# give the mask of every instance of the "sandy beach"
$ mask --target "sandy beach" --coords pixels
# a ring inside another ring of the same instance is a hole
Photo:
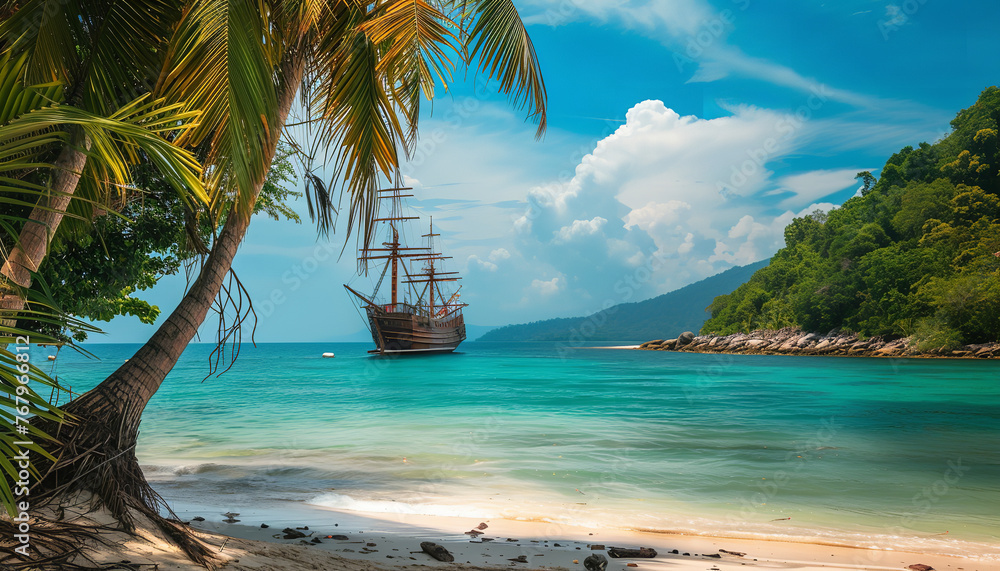
[[[190,522],[199,537],[217,553],[222,568],[235,570],[338,569],[353,571],[433,567],[463,569],[585,569],[584,561],[591,553],[607,556],[609,571],[638,568],[654,571],[727,571],[750,566],[771,569],[819,570],[842,569],[897,570],[923,564],[941,571],[988,571],[1000,569],[996,562],[974,557],[965,558],[815,544],[582,528],[538,522],[424,516],[347,513],[329,510],[322,523],[298,526],[291,518],[258,522],[254,515],[239,515],[237,523],[224,523],[222,514],[204,514],[205,520]],[[108,538],[119,547],[101,546],[92,552],[99,563],[128,561],[135,565],[154,565],[163,570],[199,570],[160,535],[144,528],[139,537],[130,539],[121,534],[110,534]],[[652,548],[657,553],[655,558],[612,558],[607,555],[611,547]],[[445,547],[455,558],[454,563],[439,562],[421,551],[421,542],[431,541]],[[282,540],[284,528],[298,528],[305,538]],[[482,534],[468,534],[481,526]]]

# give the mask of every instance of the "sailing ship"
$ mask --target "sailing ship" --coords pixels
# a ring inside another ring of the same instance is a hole
[[[365,311],[369,328],[376,348],[368,353],[392,354],[451,352],[467,337],[462,309],[468,304],[459,302],[461,286],[450,293],[448,286],[461,279],[457,272],[443,271],[442,261],[451,258],[434,251],[434,238],[441,235],[434,233],[432,217],[430,221],[430,231],[421,237],[427,239],[427,246],[408,247],[401,242],[401,223],[420,218],[415,216],[395,216],[400,199],[414,195],[400,193],[412,188],[379,189],[379,198],[392,200],[392,216],[374,219],[375,224],[385,225],[386,240],[377,247],[365,247],[360,250],[358,258],[359,273],[369,273],[382,267],[372,295],[366,295],[345,284],[346,289]],[[380,297],[379,293],[387,276],[389,280],[389,297]]]

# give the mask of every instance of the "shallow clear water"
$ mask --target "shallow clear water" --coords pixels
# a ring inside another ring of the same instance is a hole
[[[466,343],[460,354],[389,359],[367,357],[365,344],[269,344],[245,348],[232,371],[203,382],[210,346],[192,345],[146,409],[137,453],[152,483],[169,501],[232,506],[293,501],[349,510],[543,519],[573,524],[791,538],[875,546],[895,545],[942,553],[997,553],[1000,541],[1000,362],[704,355],[601,349],[558,349],[554,345]],[[63,352],[54,366],[59,378],[78,392],[93,386],[133,354],[136,345],[90,345],[100,362]],[[336,351],[335,359],[320,358],[325,351]]]

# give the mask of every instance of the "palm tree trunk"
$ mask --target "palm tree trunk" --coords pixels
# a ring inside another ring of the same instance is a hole
[[[97,411],[111,406],[130,432],[137,432],[140,417],[143,409],[177,361],[181,354],[196,334],[221,290],[224,279],[228,274],[238,248],[249,226],[253,210],[250,206],[257,198],[265,181],[263,177],[255,183],[251,199],[245,207],[232,209],[198,277],[178,306],[138,352],[97,387],[72,403],[70,411],[79,415],[81,406]],[[304,65],[304,57],[293,57],[283,65],[285,79],[278,95],[278,125],[284,125],[301,81]],[[277,128],[272,135],[265,157],[269,164],[273,160],[282,130]]]
[[[41,263],[47,254],[48,247],[63,218],[74,193],[87,160],[87,154],[76,145],[68,144],[63,149],[54,164],[54,175],[50,188],[52,192],[48,197],[40,197],[38,205],[34,207],[9,255],[0,269],[0,276],[24,291],[32,286],[32,273],[37,271]],[[26,301],[21,292],[9,291],[0,294],[0,309],[6,313],[22,310]],[[84,147],[89,147],[89,141],[84,135],[82,142]],[[4,325],[13,326],[15,320],[4,320]]]
[[[80,490],[94,493],[96,503],[106,506],[126,529],[132,528],[130,511],[136,510],[155,521],[176,540],[195,561],[206,562],[213,558],[202,545],[181,527],[158,516],[158,508],[166,505],[148,485],[137,462],[134,451],[142,412],[197,331],[220,292],[237,250],[248,228],[252,214],[252,205],[265,182],[262,176],[254,185],[251,200],[245,207],[232,209],[198,277],[177,307],[139,351],[97,387],[69,403],[63,410],[74,418],[73,423],[46,430],[58,439],[58,460],[40,484],[39,496],[43,499],[58,499],[68,492]],[[278,93],[278,124],[283,126],[303,76],[305,53],[301,48],[288,51],[281,67],[283,80]],[[272,130],[265,156],[268,163],[273,159],[281,134],[281,128]]]

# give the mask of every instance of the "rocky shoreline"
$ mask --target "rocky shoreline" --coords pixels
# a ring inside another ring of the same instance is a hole
[[[779,330],[760,330],[723,336],[697,336],[687,331],[674,339],[658,339],[641,344],[637,349],[705,353],[752,354],[771,355],[821,355],[830,356],[956,358],[1000,358],[1000,343],[966,345],[955,349],[942,348],[922,351],[918,350],[912,338],[887,336],[879,336],[863,339],[856,334],[833,331],[827,334],[810,333],[797,329],[788,328]]]

